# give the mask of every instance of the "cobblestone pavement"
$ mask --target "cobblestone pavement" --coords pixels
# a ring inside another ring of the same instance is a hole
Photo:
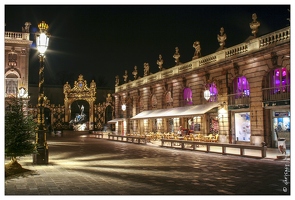
[[[179,150],[152,145],[132,144],[123,142],[85,137],[87,133],[67,132],[61,137],[48,137],[49,151],[49,165],[33,165],[31,156],[20,158],[19,162],[23,167],[32,171],[10,177],[5,180],[5,195],[261,195],[290,195],[290,184],[286,184],[290,179],[290,160],[279,160],[267,158],[261,159],[201,152],[194,152],[187,150]]]

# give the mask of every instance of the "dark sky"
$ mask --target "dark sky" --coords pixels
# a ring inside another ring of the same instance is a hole
[[[31,38],[34,42],[32,48],[30,62],[30,83],[38,83],[38,69],[39,63],[35,46],[34,33],[38,30],[37,25],[43,20],[50,26],[48,31],[51,35],[50,42],[46,55],[45,84],[64,84],[66,79],[73,86],[73,80],[77,80],[79,74],[83,74],[89,84],[93,78],[97,81],[105,78],[109,87],[114,88],[115,76],[119,75],[122,84],[124,71],[128,70],[129,79],[133,80],[132,73],[135,64],[138,68],[139,76],[143,76],[143,64],[147,62],[150,66],[150,72],[155,73],[159,71],[156,62],[160,53],[163,57],[165,69],[175,66],[173,55],[175,51],[175,47],[179,47],[180,59],[182,63],[191,61],[194,53],[193,42],[199,40],[201,45],[201,55],[205,56],[214,53],[218,48],[217,35],[223,26],[227,35],[226,48],[243,42],[252,34],[249,25],[252,20],[252,14],[256,12],[260,25],[258,36],[283,28],[291,24],[286,18],[290,18],[289,5],[44,5],[40,6],[26,5],[5,5],[5,31],[11,31],[20,32],[26,21],[31,22]]]

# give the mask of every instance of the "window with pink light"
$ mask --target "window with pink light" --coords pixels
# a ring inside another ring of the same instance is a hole
[[[208,83],[206,86],[210,92],[210,99],[207,101],[212,102],[217,102],[218,98],[217,99],[218,95],[218,90],[215,83],[214,82],[212,83]]]
[[[271,73],[271,81],[272,85],[271,85],[274,89],[274,93],[281,93],[289,92],[290,86],[290,76],[289,72],[286,68],[282,67],[283,68],[278,68],[273,70],[273,73]]]
[[[188,105],[192,105],[192,90],[189,88],[185,88],[183,92],[183,96],[185,104]]]
[[[234,95],[235,94],[236,94],[236,98],[238,98],[250,96],[250,93],[249,84],[245,76],[240,76],[242,77],[236,77],[233,82]]]

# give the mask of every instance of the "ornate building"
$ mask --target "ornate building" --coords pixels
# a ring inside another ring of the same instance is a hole
[[[28,100],[29,102],[28,94],[29,60],[29,54],[32,42],[30,39],[30,35],[29,31],[31,23],[30,22],[26,22],[23,27],[21,32],[5,32],[5,83],[4,81],[5,98],[11,97],[11,96],[24,98],[25,105],[23,106],[27,106]]]
[[[162,68],[162,61],[159,65],[159,71],[155,73],[147,72],[148,68],[145,62],[144,67],[145,72],[141,77],[137,73],[133,80],[127,80],[128,76],[126,71],[124,75],[125,81],[120,85],[119,76],[116,76],[116,83],[114,96],[115,100],[115,118],[108,123],[114,123],[118,134],[125,134],[134,133],[143,135],[152,132],[176,132],[182,127],[189,133],[199,133],[203,135],[214,134],[219,134],[219,142],[226,143],[238,143],[254,145],[260,145],[265,142],[268,147],[276,147],[278,138],[285,138],[288,146],[290,141],[290,26],[262,36],[257,37],[258,28],[260,24],[257,20],[257,16],[253,13],[249,31],[253,34],[244,42],[232,47],[225,47],[225,39],[231,39],[226,36],[224,28],[220,28],[220,35],[216,35],[220,47],[215,53],[201,57],[201,45],[199,41],[192,42],[195,50],[191,61],[184,63],[180,63],[180,49],[176,46],[175,54],[170,56],[175,59],[176,65],[166,69]]]
[[[102,130],[106,123],[114,117],[113,100],[111,96],[112,90],[107,90],[96,88],[96,84],[93,80],[88,88],[87,81],[83,79],[83,75],[80,75],[72,88],[68,82],[62,87],[45,86],[45,92],[44,117],[47,130],[51,129],[67,129],[71,128],[70,121],[75,118],[75,113],[80,113],[82,106],[84,114],[87,116],[85,120],[85,130]],[[38,92],[37,87],[29,86],[29,55],[31,46],[33,42],[30,39],[30,22],[26,22],[21,32],[11,32],[5,31],[5,98],[14,97],[22,98],[25,104],[25,109],[28,113],[33,115],[37,120],[38,110],[37,106]],[[64,98],[61,102],[59,97],[64,96]]]

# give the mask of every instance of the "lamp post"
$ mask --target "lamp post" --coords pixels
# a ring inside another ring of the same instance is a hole
[[[21,99],[22,103],[22,108],[24,112],[25,117],[27,114],[27,107],[30,96],[29,98],[28,93],[24,87],[20,87],[18,93],[17,97],[20,99]]]
[[[121,106],[122,112],[122,118],[124,118],[123,122],[122,123],[122,131],[121,131],[123,136],[124,135],[125,135],[127,129],[126,125],[127,127],[126,122],[126,118],[125,120],[126,116],[126,111],[125,113],[126,109],[126,105],[124,102]]]
[[[40,63],[39,70],[39,83],[38,104],[38,130],[36,135],[37,153],[33,155],[33,163],[36,164],[48,164],[48,147],[46,139],[46,129],[44,117],[44,113],[45,99],[43,86],[44,82],[44,67],[45,53],[47,49],[49,41],[50,34],[47,31],[49,27],[43,20],[38,26],[39,30],[40,31],[36,33],[36,45],[39,52],[39,59]]]

